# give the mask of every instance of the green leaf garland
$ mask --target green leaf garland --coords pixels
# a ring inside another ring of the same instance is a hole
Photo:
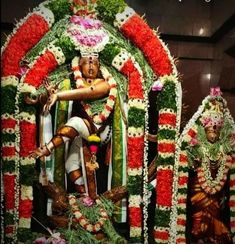
[[[68,0],[51,0],[53,1],[49,1],[46,5],[53,13],[55,18],[55,22],[63,18],[64,18],[65,15],[70,15],[72,13],[70,9],[70,4]]]
[[[125,7],[127,6],[124,0],[98,0],[96,9],[98,13],[100,18],[101,18],[105,21],[109,23],[113,23],[116,14],[124,11]]]

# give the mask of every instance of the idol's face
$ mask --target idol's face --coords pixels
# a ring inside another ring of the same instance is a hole
[[[220,134],[220,130],[215,126],[210,126],[205,129],[207,140],[212,143],[215,143],[219,138]]]
[[[84,78],[88,78],[92,79],[97,78],[97,77],[99,70],[99,62],[98,58],[93,56],[88,56],[90,57],[82,57],[80,60],[81,71],[83,75]]]

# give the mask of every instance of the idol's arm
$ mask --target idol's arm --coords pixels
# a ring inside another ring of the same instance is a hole
[[[49,97],[43,109],[44,113],[47,114],[55,103],[55,102],[59,100],[60,101],[79,100],[93,100],[101,98],[107,96],[110,90],[110,86],[109,86],[108,82],[101,82],[96,84],[89,87],[86,87],[67,91],[63,91],[52,93]]]
[[[107,96],[109,92],[110,88],[109,84],[106,82],[101,82],[99,83],[91,86],[67,91],[61,91],[56,93],[57,97],[57,100],[92,100],[98,99]]]

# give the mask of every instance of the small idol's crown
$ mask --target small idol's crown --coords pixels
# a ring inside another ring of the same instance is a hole
[[[217,127],[222,127],[224,122],[224,117],[223,113],[224,109],[224,105],[222,101],[218,101],[217,99],[213,99],[208,102],[208,103],[205,110],[202,114],[200,120],[202,124],[205,128],[208,127],[214,126]]]
[[[208,127],[222,127],[224,122],[223,114],[221,113],[219,113],[215,111],[205,111],[201,117],[201,119],[200,120],[203,126],[203,127],[207,128]]]

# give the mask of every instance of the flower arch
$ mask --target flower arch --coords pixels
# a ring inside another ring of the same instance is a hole
[[[154,236],[156,242],[167,242],[169,235],[170,209],[172,202],[172,189],[175,142],[178,137],[180,124],[181,104],[181,87],[178,79],[176,67],[167,47],[162,41],[154,30],[152,30],[142,18],[122,0],[116,1],[101,0],[88,2],[86,6],[79,5],[76,1],[58,0],[60,1],[51,0],[42,3],[17,24],[2,49],[2,79],[2,98],[4,102],[2,110],[2,130],[3,134],[2,155],[4,193],[6,213],[4,213],[8,220],[2,230],[7,238],[16,242],[19,238],[19,233],[27,233],[30,229],[32,213],[32,179],[26,176],[34,175],[34,168],[35,160],[29,157],[29,153],[37,147],[37,112],[35,107],[24,103],[24,94],[30,93],[38,97],[42,92],[43,79],[67,63],[77,52],[73,41],[63,34],[69,24],[70,17],[75,13],[84,15],[95,16],[101,20],[110,38],[109,42],[100,53],[100,59],[107,68],[113,67],[128,79],[128,132],[127,143],[128,147],[127,166],[129,201],[130,238],[134,241],[147,240],[147,186],[148,182],[147,171],[148,164],[147,153],[148,114],[146,113],[148,105],[148,91],[156,79],[164,86],[158,96],[158,141],[157,151],[159,156],[156,162],[157,167],[156,206],[156,216]],[[138,121],[133,119],[136,113],[143,119]],[[28,61],[27,67],[21,62]],[[119,88],[122,88],[123,84],[119,84]]]

